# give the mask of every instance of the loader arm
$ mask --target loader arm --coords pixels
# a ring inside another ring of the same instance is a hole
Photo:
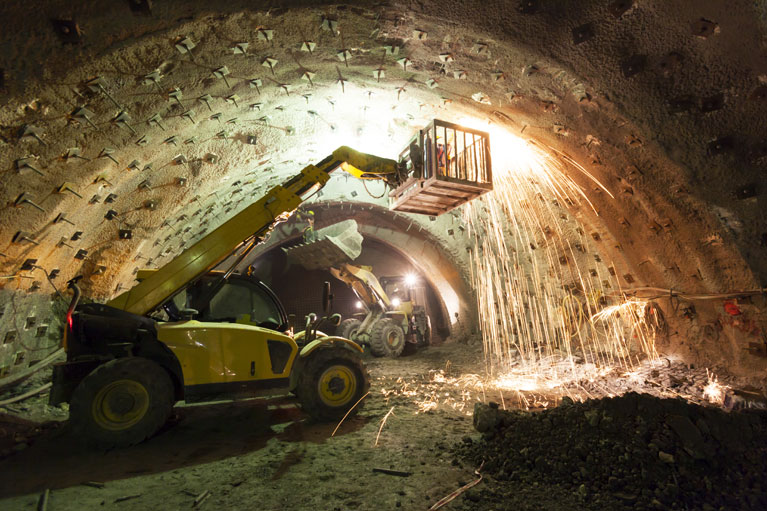
[[[140,283],[108,302],[109,306],[139,315],[148,314],[164,303],[179,291],[212,269],[229,256],[243,243],[252,238],[256,241],[265,237],[276,223],[285,218],[305,200],[325,185],[330,178],[330,173],[340,167],[358,179],[381,180],[395,187],[404,180],[397,161],[359,152],[343,145],[316,165],[309,165],[287,181],[270,189],[262,198],[250,205],[181,253]]]
[[[354,291],[357,296],[366,306],[368,310],[372,310],[374,307],[378,306],[384,311],[388,310],[392,304],[376,276],[366,268],[345,263],[336,268],[334,267],[329,269],[333,276],[347,284]]]

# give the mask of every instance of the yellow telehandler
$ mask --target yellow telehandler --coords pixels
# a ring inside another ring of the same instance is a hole
[[[317,419],[339,419],[366,394],[370,382],[360,356],[361,347],[349,339],[321,334],[319,328],[325,323],[340,324],[341,316],[331,313],[330,283],[323,287],[323,314],[307,316],[306,330],[294,336],[288,329],[284,307],[265,285],[250,277],[234,274],[234,269],[277,223],[287,218],[302,202],[326,184],[332,171],[340,168],[360,179],[382,180],[399,193],[395,207],[425,198],[411,188],[423,180],[426,159],[418,141],[409,145],[409,155],[397,161],[357,152],[345,146],[336,149],[331,155],[278,185],[160,268],[142,274],[140,283],[106,303],[80,303],[79,277],[68,282],[74,296],[68,308],[62,344],[68,359],[54,367],[50,404],[69,403],[72,429],[88,443],[103,448],[132,445],[152,436],[165,423],[176,401],[196,401],[241,395],[274,395],[293,392],[304,410]],[[491,189],[489,166],[475,195],[467,196],[464,182],[454,199],[430,214],[441,214]],[[488,151],[483,160],[489,164],[489,147],[486,134],[481,148]],[[217,270],[219,264],[235,259],[227,269]],[[439,193],[445,196],[444,184]]]

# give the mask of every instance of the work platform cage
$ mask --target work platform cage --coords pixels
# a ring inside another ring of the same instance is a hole
[[[406,163],[408,171],[408,179],[390,194],[390,209],[403,212],[438,215],[449,211],[492,190],[492,172],[489,137],[489,133],[436,119],[417,133],[400,155],[400,160]]]

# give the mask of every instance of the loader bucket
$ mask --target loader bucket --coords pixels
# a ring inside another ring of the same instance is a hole
[[[355,260],[361,254],[363,237],[358,231],[356,220],[349,219],[318,230],[315,233],[313,241],[306,240],[298,245],[282,249],[286,253],[289,264],[298,264],[308,270],[325,269]]]

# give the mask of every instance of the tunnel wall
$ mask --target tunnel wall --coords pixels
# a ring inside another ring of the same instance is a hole
[[[9,25],[0,56],[0,167],[3,171],[0,258],[5,291],[32,295],[51,292],[36,265],[58,271],[57,285],[82,272],[87,293],[102,300],[131,285],[136,268],[162,264],[296,169],[324,157],[339,139],[351,139],[389,154],[430,117],[472,115],[530,138],[581,163],[613,193],[611,198],[583,173],[572,171],[598,212],[581,211],[582,221],[606,234],[600,252],[625,261],[636,283],[700,293],[754,289],[767,278],[767,228],[763,216],[765,149],[759,134],[767,131],[767,63],[763,51],[765,2],[611,2],[566,0],[555,2],[458,1],[333,4],[328,2],[276,1],[254,8],[252,2],[166,1],[145,12],[132,11],[129,2],[39,0],[0,5],[0,16]],[[725,313],[721,303],[700,304],[693,316],[671,303],[664,305],[672,333],[668,348],[702,362],[757,373],[765,368],[762,303],[741,304],[741,319]],[[248,42],[246,52],[236,53],[238,42]],[[424,223],[437,234],[445,225]],[[376,133],[364,133],[363,127],[375,123]],[[357,200],[372,200],[356,188]],[[301,50],[310,41],[318,51]]]

